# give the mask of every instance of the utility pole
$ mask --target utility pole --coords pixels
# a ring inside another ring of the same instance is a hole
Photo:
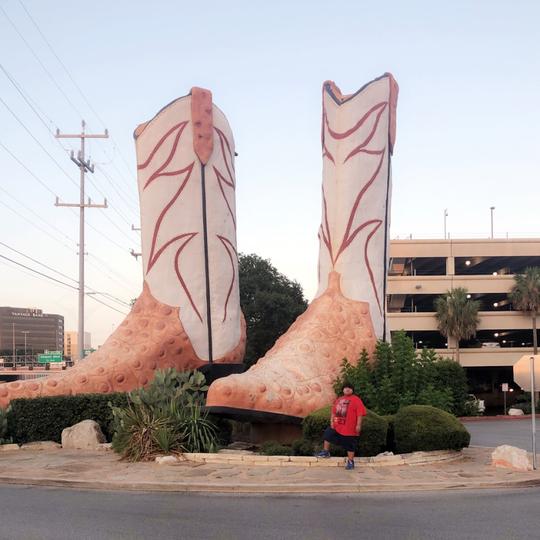
[[[107,208],[107,202],[106,198],[102,204],[93,204],[90,198],[85,202],[85,175],[87,172],[94,173],[94,167],[85,156],[85,140],[92,138],[109,138],[108,129],[102,134],[89,134],[85,132],[86,123],[83,119],[81,132],[78,134],[62,134],[57,128],[56,138],[80,139],[80,149],[76,158],[71,152],[71,159],[78,167],[80,171],[80,198],[79,203],[60,203],[57,196],[55,206],[70,207],[78,207],[80,211],[79,218],[79,283],[78,306],[78,351],[80,360],[84,359],[84,292],[85,288],[84,277],[85,235],[85,227],[84,212],[85,208]]]
[[[494,227],[493,222],[494,224],[494,213],[495,207],[493,206],[490,207],[491,217],[491,239],[495,238],[494,237]]]

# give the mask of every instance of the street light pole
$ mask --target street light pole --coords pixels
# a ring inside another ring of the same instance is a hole
[[[12,323],[12,356],[13,364],[15,365],[16,360],[15,341],[15,323]]]
[[[27,334],[30,332],[28,331],[22,331],[22,332],[24,335],[24,351],[25,363],[27,360]]]
[[[495,207],[493,206],[490,207],[491,217],[491,239],[495,238],[494,237],[494,213]]]
[[[447,237],[447,225],[448,209],[444,209],[444,237],[445,241]]]

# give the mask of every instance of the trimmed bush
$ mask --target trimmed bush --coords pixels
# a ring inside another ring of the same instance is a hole
[[[302,420],[302,425],[303,435],[305,439],[323,443],[322,442],[323,433],[330,423],[331,406],[326,406],[310,414]]]
[[[300,439],[294,440],[291,446],[293,455],[298,456],[312,456],[315,452],[315,446],[313,441],[306,439]]]
[[[453,415],[431,406],[413,405],[401,409],[395,416],[394,423],[395,448],[398,453],[406,453],[415,451],[458,450],[468,446],[470,441],[470,434],[462,424]]]
[[[50,441],[61,442],[61,434],[64,429],[85,420],[94,420],[99,424],[108,441],[112,439],[112,428],[113,414],[108,402],[115,406],[124,408],[127,404],[127,398],[125,393],[114,393],[112,394],[83,394],[72,396],[62,396],[16,399],[12,401],[8,410],[8,435],[12,437],[13,441],[19,444],[37,441]]]
[[[288,456],[292,455],[291,447],[283,445],[276,441],[266,441],[261,447],[260,453],[264,455],[275,455]]]
[[[395,415],[387,415],[382,417],[387,421],[388,428],[387,433],[386,446],[385,450],[390,451],[396,453],[395,444],[395,438],[394,427]]]
[[[358,451],[358,455],[363,456],[373,456],[385,451],[387,442],[388,422],[382,417],[369,410],[367,416],[363,418],[361,434],[359,438]],[[318,443],[322,443],[324,430],[330,425],[330,419],[331,407],[327,406],[307,416],[303,421],[303,430],[304,438]],[[334,455],[345,454],[334,449],[333,450]]]
[[[0,444],[8,444],[12,442],[12,439],[7,437],[8,429],[8,410],[0,409]]]

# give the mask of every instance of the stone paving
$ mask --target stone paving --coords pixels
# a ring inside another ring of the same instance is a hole
[[[250,465],[241,463],[206,463],[183,460],[171,465],[159,465],[155,462],[133,463],[122,461],[111,451],[73,451],[50,447],[42,450],[35,448],[0,452],[0,483],[57,486],[90,489],[160,491],[197,491],[246,493],[253,492],[344,493],[382,491],[405,491],[445,489],[522,487],[540,484],[540,471],[521,472],[491,467],[490,462],[491,449],[471,448],[463,450],[462,459],[437,463],[385,466],[358,462],[355,471],[346,471],[341,467],[316,467],[300,465],[293,462]]]

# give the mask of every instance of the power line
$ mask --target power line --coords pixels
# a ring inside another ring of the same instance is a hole
[[[30,51],[33,56],[47,75],[54,85],[62,95],[70,106],[77,114],[80,118],[83,116],[77,108],[69,98],[58,83],[53,75],[49,71],[43,63],[36,53],[33,48],[26,39],[15,24],[8,15],[1,5],[0,10],[6,18],[12,27],[22,40]]]
[[[56,198],[57,194],[41,179],[34,173],[10,150],[0,141],[0,146],[22,167],[45,189]],[[128,253],[126,248],[118,243],[109,236],[98,229],[90,223],[85,224],[104,239],[124,252]],[[37,226],[32,222],[21,216],[33,226]],[[17,212],[9,208],[14,213],[18,216]],[[74,214],[75,216],[75,210],[69,209]],[[46,233],[50,235],[47,231],[42,231]],[[58,240],[53,237],[57,242]]]
[[[72,252],[74,250],[62,241],[55,238],[52,234],[41,227],[12,208],[6,203],[0,199],[0,204],[5,207],[17,216],[27,222],[32,226],[39,230],[54,240],[60,243]]]
[[[50,123],[54,125],[54,122],[40,109],[39,113],[37,110],[38,104],[33,100],[22,90],[21,86],[2,64],[0,64],[0,68],[13,86],[33,111],[45,127],[52,135],[53,133],[50,127],[47,123],[43,118],[44,115]]]
[[[93,106],[82,89],[78,84],[67,67],[56,52],[52,45],[43,32],[37,22],[26,7],[22,0],[18,0],[21,6],[30,20],[45,43],[50,51],[59,63],[83,99],[98,121],[105,127],[106,124]],[[120,150],[113,136],[111,134],[111,139],[115,148],[132,176],[133,176],[129,165]]]
[[[23,257],[24,257],[37,264],[61,276],[66,279],[70,280],[77,283],[77,280],[42,262],[12,247],[5,243],[0,241],[0,245],[1,245]],[[106,292],[98,291],[94,288],[89,286],[84,287],[92,293],[104,296],[124,306],[129,307],[128,303],[115,296],[111,294]],[[78,288],[66,283],[62,282],[65,285],[69,286],[78,290]],[[20,264],[15,261],[8,259],[11,262],[15,264]]]
[[[27,127],[24,123],[0,96],[0,101],[16,120],[25,130],[47,155],[57,166],[70,181],[72,183],[78,188],[77,184],[63,168],[58,162],[45,148],[41,143],[33,134]]]
[[[0,190],[5,193],[5,194],[32,214],[36,218],[42,221],[46,225],[52,229],[56,231],[62,236],[66,238],[66,239],[74,244],[76,243],[75,240],[66,235],[63,231],[54,225],[48,222],[33,210],[8,191],[0,186]],[[2,203],[7,207],[7,203]],[[16,213],[12,208],[11,210]],[[65,245],[63,242],[62,240],[63,245]]]
[[[0,141],[0,145],[12,158],[32,176],[43,187],[56,198],[57,196],[55,192],[51,190],[49,186],[34,173],[10,150]]]
[[[0,258],[7,260],[16,265],[24,268],[28,270],[41,276],[75,290],[79,290],[78,287],[71,285],[39,271],[23,264],[1,254],[0,253]]]

